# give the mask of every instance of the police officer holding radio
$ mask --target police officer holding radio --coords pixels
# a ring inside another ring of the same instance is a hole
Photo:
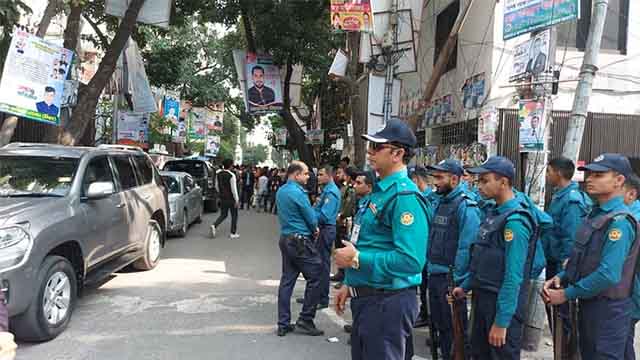
[[[344,242],[346,247],[336,250],[335,260],[338,267],[346,268],[345,283],[336,296],[336,307],[339,314],[344,311],[346,300],[351,297],[351,308],[354,322],[351,338],[351,352],[353,360],[404,360],[412,356],[412,329],[418,313],[416,289],[421,283],[421,275],[425,262],[428,237],[428,219],[431,215],[430,207],[416,186],[408,177],[406,164],[412,157],[412,150],[416,144],[415,136],[405,123],[398,119],[390,119],[382,130],[375,134],[362,136],[369,141],[368,154],[369,163],[380,177],[367,201],[366,208],[352,234],[351,242]]]
[[[479,174],[479,192],[486,199],[494,199],[497,206],[489,210],[480,227],[478,235],[471,249],[469,271],[469,275],[452,294],[458,299],[462,299],[466,291],[473,290],[473,317],[471,346],[472,357],[476,359],[520,359],[524,315],[528,294],[528,282],[531,272],[533,252],[535,251],[535,221],[529,211],[524,209],[512,190],[512,183],[515,176],[515,168],[511,161],[503,157],[496,156],[489,159],[479,167],[467,169],[471,173]]]
[[[429,298],[429,307],[431,311],[431,319],[440,337],[440,347],[443,359],[449,359],[451,355],[451,349],[453,334],[451,308],[447,300],[448,286],[448,276],[451,267],[454,267],[454,284],[460,284],[468,277],[469,249],[475,237],[480,224],[480,212],[475,201],[471,199],[461,181],[463,169],[460,163],[456,160],[448,159],[428,168],[432,174],[438,195],[440,199],[436,207],[434,219],[431,225],[427,258]],[[463,298],[459,307],[462,311],[459,315],[463,322],[465,329],[467,320],[466,302]]]
[[[293,161],[287,170],[288,182],[277,191],[276,198],[281,234],[279,243],[282,259],[282,272],[278,294],[278,336],[284,336],[293,330],[308,335],[316,336],[323,335],[323,331],[317,329],[313,321],[316,313],[316,308],[319,301],[320,279],[323,267],[322,261],[317,244],[318,228],[317,215],[310,202],[304,187],[309,177],[309,169],[303,162]],[[295,284],[301,272],[306,280],[304,303],[298,320],[294,326],[290,323],[291,317],[290,305],[291,297]]]
[[[546,302],[555,305],[563,304],[568,300],[577,299],[579,303],[578,322],[580,351],[583,359],[624,359],[627,338],[631,327],[631,313],[633,309],[632,291],[640,243],[637,239],[638,231],[637,222],[624,202],[624,187],[625,179],[633,174],[629,160],[620,154],[603,154],[595,159],[592,163],[578,169],[587,171],[586,188],[588,193],[597,204],[578,230],[573,249],[565,270],[546,283],[543,290],[543,297]]]

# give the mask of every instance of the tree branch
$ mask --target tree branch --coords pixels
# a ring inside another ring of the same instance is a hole
[[[91,19],[88,15],[84,14],[83,13],[83,17],[92,28],[98,37],[103,48],[107,49],[109,45],[109,41],[108,39],[101,30],[98,26],[98,24]]]
[[[49,0],[49,1],[39,24],[36,36],[43,38],[45,36],[52,19],[54,18],[61,9],[60,0]]]

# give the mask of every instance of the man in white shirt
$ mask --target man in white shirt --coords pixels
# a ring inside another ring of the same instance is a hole
[[[261,170],[261,175],[258,180],[258,212],[262,208],[266,213],[267,209],[268,193],[269,189],[268,185],[269,183],[269,179],[267,176],[267,167]]]

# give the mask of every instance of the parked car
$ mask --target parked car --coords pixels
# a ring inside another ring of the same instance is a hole
[[[168,172],[164,171],[160,173],[167,187],[170,210],[169,224],[167,229],[169,233],[175,234],[181,237],[185,236],[188,230],[189,226],[195,222],[201,222],[204,205],[201,188],[195,182],[190,174],[182,172]]]
[[[201,159],[180,159],[166,162],[163,171],[185,172],[191,175],[197,184],[202,190],[205,211],[217,212],[218,206],[218,197],[215,185],[215,171],[209,162]]]
[[[0,277],[11,320],[11,329],[19,339],[30,341],[45,341],[54,338],[64,330],[70,321],[77,297],[83,287],[100,285],[112,274],[130,265],[139,270],[151,270],[158,264],[165,237],[168,212],[168,203],[163,181],[148,156],[140,150],[126,150],[116,147],[69,147],[46,144],[10,144],[0,149]]]

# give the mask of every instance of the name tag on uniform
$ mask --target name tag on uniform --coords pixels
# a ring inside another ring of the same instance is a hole
[[[354,224],[353,227],[350,241],[355,245],[357,244],[360,230],[360,225],[358,224]]]

